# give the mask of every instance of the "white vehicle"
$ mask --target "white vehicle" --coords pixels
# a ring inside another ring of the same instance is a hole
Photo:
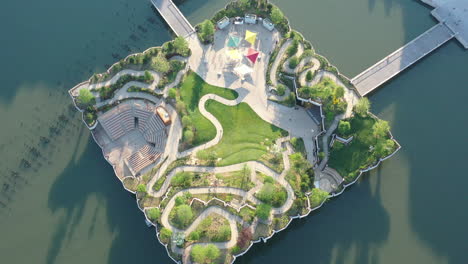
[[[241,17],[235,17],[234,20],[234,24],[237,25],[243,25],[244,23],[244,19]]]

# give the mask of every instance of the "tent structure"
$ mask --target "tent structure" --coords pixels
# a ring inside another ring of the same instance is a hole
[[[248,30],[246,32],[245,40],[251,44],[252,45],[254,45],[256,40],[257,33],[252,32]]]
[[[227,46],[231,48],[235,48],[239,46],[241,40],[240,37],[231,35],[228,40]]]
[[[242,65],[235,68],[234,67],[234,72],[238,75],[242,77],[247,74],[249,74],[253,72],[253,69],[250,67],[244,64],[242,64]]]
[[[237,60],[241,59],[242,55],[241,54],[238,50],[228,50],[227,53],[230,59],[235,60]]]
[[[259,52],[252,48],[249,48],[247,52],[246,57],[254,64],[256,61],[259,55]]]

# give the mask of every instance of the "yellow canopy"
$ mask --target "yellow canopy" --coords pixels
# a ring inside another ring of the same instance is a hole
[[[254,45],[256,40],[257,33],[252,32],[248,30],[246,32],[245,40],[249,42],[252,45]]]
[[[242,57],[241,53],[237,50],[228,50],[227,53],[231,59],[236,60],[238,60],[242,58]]]

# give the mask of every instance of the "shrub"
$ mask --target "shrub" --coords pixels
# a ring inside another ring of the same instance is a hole
[[[170,65],[168,61],[165,57],[164,55],[160,54],[157,56],[152,58],[151,65],[152,68],[156,71],[164,74],[168,72],[170,69]]]
[[[142,193],[146,193],[146,186],[143,184],[139,184],[137,187],[137,192]]]
[[[256,209],[256,215],[259,219],[266,220],[269,218],[271,209],[271,206],[267,204],[261,203],[263,204],[258,205]]]
[[[298,49],[299,41],[297,40],[293,40],[292,44],[288,47],[287,52],[288,57],[292,57],[293,56],[297,53]]]
[[[186,127],[192,125],[192,121],[190,117],[188,116],[183,116],[182,119],[182,123],[184,127]]]
[[[286,90],[286,86],[283,84],[278,84],[277,89],[277,91],[278,95],[282,96],[285,95]]]
[[[186,188],[190,186],[192,182],[192,174],[188,172],[182,172],[178,173],[172,178],[171,183],[174,186],[183,187],[181,188]]]
[[[250,228],[247,227],[243,229],[238,236],[237,245],[240,249],[242,249],[246,248],[248,244],[252,239],[252,233]]]
[[[188,129],[186,130],[185,130],[183,135],[184,141],[185,141],[190,144],[192,144],[194,138],[194,134],[192,130]]]
[[[346,121],[340,120],[338,127],[338,133],[342,136],[347,136],[351,129],[351,127],[350,122]]]
[[[177,94],[177,92],[175,88],[170,88],[168,94],[169,98],[174,99],[176,98]]]
[[[189,236],[189,240],[194,241],[198,241],[200,238],[200,232],[196,231],[192,231],[194,232],[191,232]]]
[[[311,70],[309,70],[306,74],[306,80],[307,82],[311,82],[313,78],[313,74]]]
[[[372,135],[376,138],[381,138],[385,136],[388,132],[390,129],[390,127],[387,121],[381,120],[380,119],[376,122],[375,122],[372,128]]]
[[[150,220],[152,221],[156,221],[160,217],[161,213],[159,209],[160,208],[152,208],[147,211],[147,215]]]
[[[291,69],[295,69],[297,66],[299,62],[299,60],[297,56],[294,56],[290,58],[289,63],[289,68]]]
[[[213,244],[209,244],[205,246],[197,245],[193,246],[193,247],[190,254],[193,260],[194,261],[201,264],[206,264],[211,263],[220,256],[220,251],[218,247],[217,247]]]

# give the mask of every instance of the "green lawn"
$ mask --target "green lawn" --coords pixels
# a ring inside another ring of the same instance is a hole
[[[234,106],[228,106],[212,100],[209,100],[206,105],[206,109],[216,117],[220,122],[223,128],[223,136],[219,144],[206,150],[198,152],[198,156],[201,158],[208,156],[209,153],[215,153],[216,157],[221,158],[217,163],[218,166],[224,166],[252,160],[258,160],[263,155],[267,153],[267,146],[271,146],[277,138],[287,136],[287,132],[261,119],[251,108],[248,104],[244,103]]]
[[[185,103],[188,114],[191,119],[196,132],[193,141],[192,146],[197,146],[207,142],[214,138],[216,134],[216,130],[213,124],[201,114],[198,108],[198,103],[202,96],[212,93],[228,99],[235,99],[239,95],[234,90],[213,86],[208,84],[200,77],[195,73],[191,71],[186,77],[180,88],[180,94],[181,100]]]

